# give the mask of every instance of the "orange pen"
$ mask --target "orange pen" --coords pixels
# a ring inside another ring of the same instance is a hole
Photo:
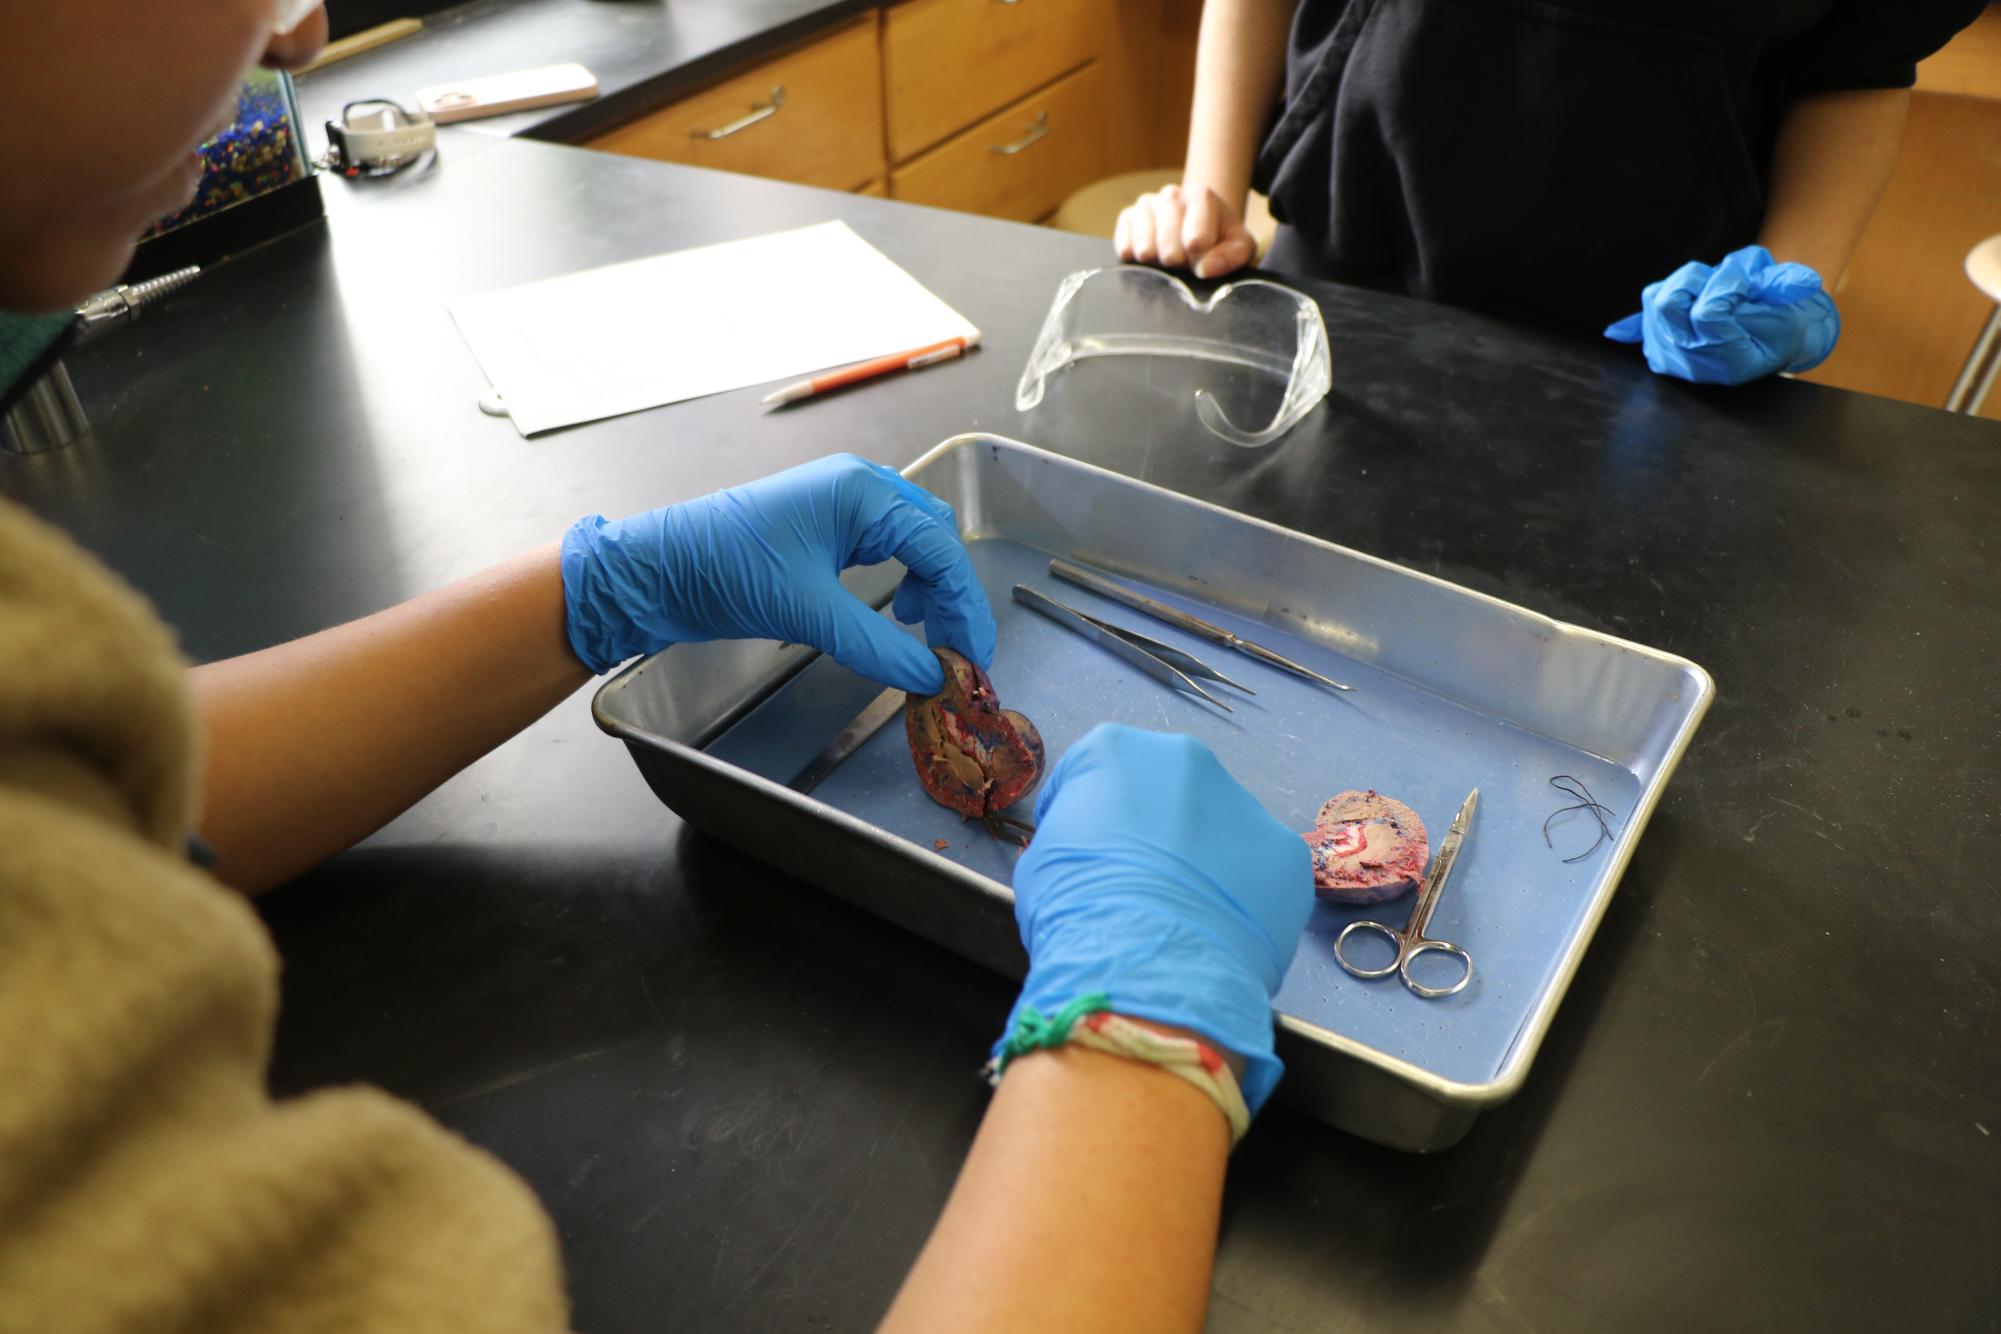
[[[760,402],[767,408],[776,407],[900,370],[913,370],[958,357],[979,344],[980,334],[976,331],[968,336],[957,336],[925,347],[875,358],[788,385],[765,396]]]

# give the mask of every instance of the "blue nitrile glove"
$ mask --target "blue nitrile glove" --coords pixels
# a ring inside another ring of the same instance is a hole
[[[1062,756],[1048,776],[1036,807],[1037,828],[1014,873],[1015,908],[1031,967],[995,1055],[1029,1006],[1048,1018],[1082,997],[1102,992],[1113,1013],[1190,1029],[1245,1058],[1242,1092],[1253,1114],[1266,1101],[1284,1068],[1273,1051],[1272,998],[1292,957],[1314,901],[1311,854],[1303,838],[1270,815],[1203,744],[1187,736],[1158,734],[1110,724],[1098,726]]]
[[[1830,354],[1840,334],[1840,317],[1817,272],[1797,262],[1777,263],[1764,247],[1755,245],[1736,250],[1714,268],[1696,261],[1684,265],[1663,282],[1650,283],[1642,293],[1642,311],[1608,325],[1604,336],[1625,343],[1643,343],[1647,363],[1653,371],[1699,383],[1739,384],[1779,371],[1805,371],[1818,365]]]
[[[942,670],[931,652],[846,591],[837,578],[846,567],[898,558],[910,569],[893,596],[893,611],[903,622],[923,621],[930,643],[954,649],[984,667],[991,665],[997,633],[992,613],[962,544],[952,508],[887,467],[845,454],[823,458],[748,484],[615,522],[594,515],[581,520],[563,537],[561,557],[570,644],[584,664],[601,674],[629,658],[677,643],[730,638],[767,638],[813,645],[864,676],[910,691],[931,694],[943,686]]]

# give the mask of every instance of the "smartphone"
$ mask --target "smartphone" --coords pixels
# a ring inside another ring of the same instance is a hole
[[[567,63],[429,86],[416,91],[417,104],[440,124],[595,98],[599,90],[596,78],[580,64]]]

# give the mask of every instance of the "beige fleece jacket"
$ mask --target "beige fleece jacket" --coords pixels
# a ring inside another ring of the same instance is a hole
[[[180,856],[196,807],[198,733],[179,652],[145,604],[59,534],[0,503],[0,1331],[560,1331],[567,1320],[554,1232],[526,1186],[494,1160],[378,1090],[352,1087],[274,1103],[264,1086],[277,999],[275,951],[249,906]]]

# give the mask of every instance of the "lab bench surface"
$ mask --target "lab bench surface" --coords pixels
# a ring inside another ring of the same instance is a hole
[[[1209,435],[1141,363],[1092,363],[1019,415],[1011,391],[1045,306],[1064,273],[1107,261],[1101,242],[991,220],[531,143],[486,140],[432,174],[338,201],[328,222],[229,263],[70,363],[97,430],[85,447],[0,462],[0,492],[64,524],[153,598],[198,659],[243,652],[369,612],[554,536],[577,515],[656,506],[844,448],[899,466],[963,429],[1003,432],[1700,662],[1720,695],[1639,848],[1523,1091],[1436,1158],[1383,1151],[1273,1106],[1234,1156],[1215,1277],[1211,1330],[1987,1327],[2001,1303],[1993,1204],[2001,1195],[2000,628],[1992,601],[2001,510],[2001,426],[1791,381],[1712,390],[1653,377],[1630,350],[1374,293],[1313,284],[1331,335],[1334,393],[1280,444],[1245,453]],[[262,903],[286,963],[273,1081],[280,1093],[358,1079],[387,1086],[501,1157],[532,1182],[561,1229],[578,1330],[864,1329],[883,1311],[948,1192],[989,1095],[974,1074],[1012,999],[1008,984],[679,826],[590,719],[584,691],[371,839]],[[528,440],[474,407],[483,382],[443,308],[454,294],[838,216],[984,328],[976,356],[769,415],[748,389]]]

